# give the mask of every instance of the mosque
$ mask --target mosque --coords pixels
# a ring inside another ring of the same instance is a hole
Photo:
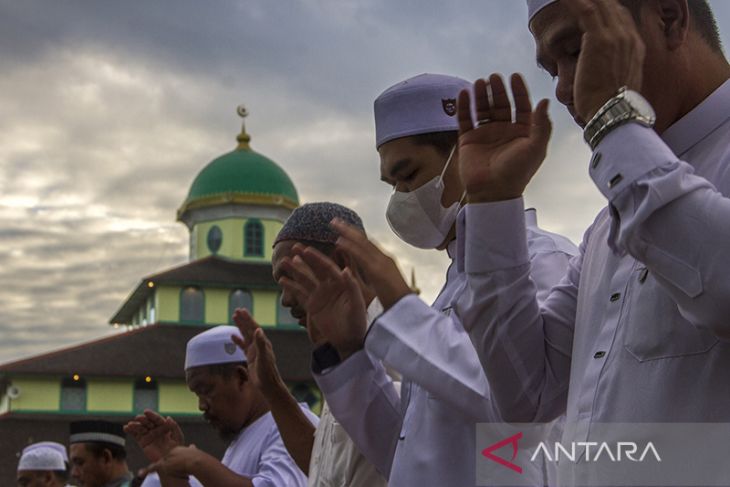
[[[189,261],[182,265],[145,276],[111,318],[109,326],[128,330],[108,337],[26,359],[0,365],[0,485],[14,485],[18,456],[23,447],[36,441],[51,440],[67,444],[69,421],[90,417],[125,422],[146,407],[174,417],[182,426],[188,442],[220,457],[225,447],[210,427],[202,421],[195,396],[186,387],[183,370],[186,341],[212,325],[230,324],[232,312],[236,307],[247,307],[265,330],[276,352],[280,372],[295,396],[319,413],[321,397],[309,373],[309,344],[305,332],[281,304],[278,287],[272,276],[271,256],[273,240],[291,211],[299,205],[297,190],[285,171],[273,161],[252,149],[245,124],[237,138],[237,147],[206,165],[193,180],[186,198],[177,211],[177,219],[189,229]],[[133,441],[128,440],[129,465],[136,468],[146,463]],[[239,106],[238,115],[246,117],[246,110]]]

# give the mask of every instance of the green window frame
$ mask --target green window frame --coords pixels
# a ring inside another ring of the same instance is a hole
[[[244,226],[244,256],[257,257],[264,257],[264,240],[265,236],[264,227],[260,220],[256,219],[250,219]]]

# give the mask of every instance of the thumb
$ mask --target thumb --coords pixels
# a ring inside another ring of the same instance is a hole
[[[140,477],[144,477],[148,475],[153,472],[159,472],[160,469],[162,464],[162,460],[160,460],[138,470],[138,476]]]

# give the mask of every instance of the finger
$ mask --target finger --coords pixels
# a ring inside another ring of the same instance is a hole
[[[351,226],[336,217],[331,223],[332,227],[341,235],[335,244],[350,254],[364,269],[368,269],[371,264],[371,258],[378,254],[382,254],[379,248],[372,243],[362,231]]]
[[[488,93],[488,84],[486,80],[482,79],[478,79],[474,84],[474,93],[476,109],[477,119],[478,120],[490,119],[492,117]]]
[[[523,78],[520,74],[513,74],[510,79],[513,96],[515,104],[515,121],[519,124],[530,126],[532,117],[532,105],[530,99],[529,93]]]
[[[283,275],[276,283],[283,288],[288,292],[292,294],[298,303],[305,303],[310,296],[312,288],[306,288],[299,283]]]
[[[314,273],[318,280],[322,281],[327,280],[332,280],[336,282],[341,282],[341,269],[333,260],[317,250],[312,248],[307,248],[300,258],[304,260],[305,262]]]
[[[132,435],[133,437],[138,438],[148,430],[142,426],[139,422],[135,421],[130,421],[123,427],[123,431],[128,434]]]
[[[269,363],[275,363],[275,357],[272,346],[270,342],[264,333],[263,329],[258,329],[255,334],[254,337],[257,348],[262,357],[266,358]]]
[[[507,91],[501,76],[497,74],[492,74],[489,78],[489,90],[491,93],[491,108],[490,118],[494,121],[512,122],[512,110],[511,105]]]
[[[362,306],[364,307],[364,303],[359,285],[353,274],[351,269],[346,268],[343,274],[347,293],[352,300],[362,302]]]
[[[248,344],[244,339],[237,335],[231,335],[231,340],[245,353],[248,347]]]
[[[312,289],[316,287],[318,283],[318,279],[315,274],[301,257],[301,254],[290,259],[286,258],[281,261],[280,267],[284,274],[305,288]]]
[[[562,3],[568,8],[570,12],[578,18],[579,25],[584,32],[596,32],[605,29],[607,20],[601,4],[609,2],[590,0],[566,0]]]
[[[255,331],[259,326],[253,318],[248,310],[244,308],[238,308],[234,311],[233,318],[234,324],[235,324],[243,336],[245,343],[251,343]]]
[[[163,467],[164,459],[152,463],[146,467],[139,469],[138,474],[139,477],[144,477],[148,475],[153,472],[160,472]]]
[[[184,440],[184,435],[181,428],[177,422],[172,418],[168,416],[165,420],[170,429],[173,439],[180,444],[182,444]]]
[[[552,124],[548,114],[549,104],[549,100],[543,99],[538,104],[533,115],[531,131],[531,136],[534,137],[537,142],[547,147],[551,134],[552,128]]]
[[[145,418],[149,421],[156,426],[164,424],[164,419],[161,415],[154,411],[149,409],[145,409],[143,413]]]
[[[470,98],[469,92],[465,89],[459,93],[457,105],[457,116],[459,128],[459,136],[473,129],[474,127],[471,113]]]

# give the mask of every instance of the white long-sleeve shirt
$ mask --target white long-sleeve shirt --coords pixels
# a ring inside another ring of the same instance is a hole
[[[367,334],[364,348],[330,370],[314,376],[333,413],[365,456],[388,478],[389,485],[396,487],[442,485],[453,487],[476,485],[475,444],[475,423],[499,421],[492,402],[490,390],[476,353],[463,327],[452,311],[452,306],[465,286],[465,275],[453,261],[447,273],[446,284],[431,307],[414,295],[404,297],[376,320]],[[519,224],[530,236],[530,250],[533,280],[545,294],[558,281],[576,248],[566,239],[537,228],[535,213],[531,210],[521,217]],[[387,364],[403,375],[400,399],[381,363]],[[542,484],[541,472],[534,471],[535,484]],[[452,241],[448,254],[454,259],[456,243]],[[492,223],[485,219],[482,224],[489,228]]]
[[[591,423],[730,422],[730,153],[730,80],[659,136],[652,130],[633,123],[616,128],[598,145],[590,164],[590,176],[609,203],[586,232],[578,256],[571,261],[566,275],[541,305],[529,277],[528,244],[520,224],[522,199],[466,206],[458,225],[468,282],[456,309],[471,337],[490,382],[496,403],[508,422],[547,421],[567,410],[564,442],[591,442]],[[480,223],[485,220],[492,222],[488,231]],[[572,483],[569,470],[564,484]]]

